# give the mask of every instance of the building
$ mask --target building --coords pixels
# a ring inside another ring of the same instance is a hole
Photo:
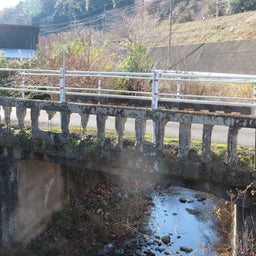
[[[31,58],[35,57],[35,50],[38,43],[38,37],[40,29],[38,26],[18,25],[0,24],[0,57],[3,57],[7,59],[16,59]]]

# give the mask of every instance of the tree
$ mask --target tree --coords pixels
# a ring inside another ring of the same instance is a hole
[[[84,1],[80,0],[57,0],[55,6],[55,10],[54,15],[55,19],[58,18],[63,18],[67,20],[71,21],[75,20],[77,16],[85,11],[84,6]]]
[[[89,13],[91,15],[97,14],[103,12],[104,10],[113,8],[113,4],[111,0],[86,0],[86,9]]]
[[[207,5],[209,14],[213,16],[216,16],[216,14],[219,16],[227,15],[226,14],[228,2],[215,0],[207,0]],[[217,9],[218,7],[218,11]]]
[[[114,8],[120,8],[130,5],[135,4],[135,0],[112,0],[113,2],[113,3]]]
[[[23,8],[25,12],[26,13],[32,17],[36,16],[40,14],[42,10],[43,4],[41,0],[26,0],[24,3]]]
[[[33,24],[48,24],[53,22],[53,14],[54,16],[56,1],[58,0],[43,0],[42,3],[43,5],[40,14],[37,15],[33,17],[32,16],[32,20]]]
[[[8,72],[10,71],[1,71],[0,74],[0,87],[9,87],[7,88],[13,87],[13,76],[15,76],[15,72],[14,71]],[[14,63],[8,63],[8,62],[5,57],[5,55],[4,53],[0,51],[0,68],[6,68],[10,65],[13,65],[10,67],[19,68],[19,65],[16,65],[15,60]],[[0,96],[11,97],[17,95],[15,96],[20,96],[20,93],[7,90],[0,90]]]
[[[15,8],[9,8],[4,10],[3,15],[3,23],[10,24],[28,25],[32,24],[31,23],[31,16],[26,13],[23,8],[24,2],[20,2]]]
[[[228,13],[233,14],[242,12],[247,11],[251,11],[256,10],[256,1],[254,0],[230,0],[229,2],[228,9]]]

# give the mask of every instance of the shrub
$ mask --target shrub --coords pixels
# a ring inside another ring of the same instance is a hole
[[[251,11],[256,10],[256,4],[255,0],[230,0],[229,2],[228,9],[228,13],[233,14],[242,12],[247,11]]]
[[[146,49],[143,45],[136,43],[132,43],[130,48],[128,50],[126,55],[122,57],[119,63],[119,67],[122,72],[149,72],[152,68],[153,61]],[[143,82],[139,81],[137,81],[134,79],[125,79],[121,80],[120,81],[118,86],[123,89],[130,90],[141,90],[142,88]]]

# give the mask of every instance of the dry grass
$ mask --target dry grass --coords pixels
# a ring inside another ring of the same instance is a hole
[[[210,43],[230,41],[237,40],[242,40],[256,38],[256,11],[252,12],[248,12],[232,15],[196,21],[193,22],[179,23],[173,25],[172,42],[173,45],[184,45],[204,43]],[[164,33],[168,35],[169,27],[169,22],[166,20],[161,23],[161,33]],[[167,46],[167,40],[162,42],[161,46]]]
[[[126,235],[130,234],[139,227],[144,217],[146,202],[142,194],[139,186],[137,180],[131,179],[118,178],[113,176],[103,175],[97,172],[91,173],[84,171],[72,169],[69,174],[70,178],[69,184],[70,202],[62,212],[57,214],[53,217],[52,222],[47,231],[40,236],[35,240],[23,251],[18,254],[27,256],[38,255],[94,255],[95,249],[99,248],[101,244],[105,244],[111,241],[119,239]]]

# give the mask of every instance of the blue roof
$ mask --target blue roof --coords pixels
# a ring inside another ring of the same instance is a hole
[[[0,48],[0,57],[2,57],[8,59],[25,59],[32,58],[36,57],[35,50],[33,49],[12,49]]]

